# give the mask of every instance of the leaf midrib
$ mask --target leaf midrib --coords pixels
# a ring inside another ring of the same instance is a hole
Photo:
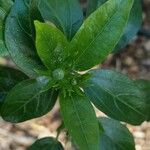
[[[88,141],[86,135],[84,134],[85,132],[84,133],[84,128],[82,124],[82,122],[80,118],[80,115],[78,113],[78,109],[76,107],[73,97],[71,95],[71,99],[75,112],[77,117],[79,121],[80,128],[83,136],[84,136],[86,144],[88,148],[88,150],[90,150],[88,143]]]
[[[103,25],[101,30],[97,35],[90,43],[84,50],[81,54],[76,60],[74,63],[74,67],[75,66],[81,57],[82,57],[89,47],[93,46],[92,45],[99,37],[105,29],[107,26],[111,21],[118,11],[118,7],[117,5],[114,9],[114,13],[110,16],[104,25]],[[116,8],[117,6],[117,10]]]
[[[108,111],[110,111],[108,112],[112,114],[112,112],[111,112],[109,107],[102,101],[95,91],[91,88],[88,89],[92,92],[93,92],[93,93],[98,100],[104,105],[107,110]],[[113,114],[114,116],[116,115],[114,114]]]
[[[115,96],[112,92],[108,90],[103,87],[102,87],[99,85],[100,88],[104,91],[110,95],[114,98],[118,99],[119,102],[127,106],[133,110],[133,111],[137,113],[141,116],[145,118],[145,116],[140,112],[128,104],[122,101],[117,95]]]
[[[39,93],[40,89],[37,93],[30,98],[29,99],[26,103],[23,104],[25,105],[23,105],[15,111],[11,113],[14,114],[19,110],[21,109],[33,100],[34,98],[44,92],[40,92]],[[23,100],[22,102],[24,102]],[[41,89],[42,89],[42,88],[41,87]]]

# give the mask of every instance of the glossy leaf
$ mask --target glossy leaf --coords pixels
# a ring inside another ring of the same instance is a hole
[[[141,91],[141,93],[142,91],[145,98],[146,105],[147,109],[147,114],[148,116],[146,118],[147,121],[150,121],[150,81],[146,80],[135,80],[135,84],[138,86]]]
[[[129,41],[136,35],[140,28],[142,23],[142,9],[141,0],[134,0],[134,3],[131,10],[128,22],[124,30],[124,32],[120,40],[116,46],[113,52],[117,52],[119,51],[128,44]],[[98,2],[96,3],[98,3],[96,7],[95,6],[96,2],[94,2],[91,0],[89,0],[90,7],[91,7],[96,10],[97,6],[99,7],[104,4],[104,3],[108,1],[109,0],[97,0]]]
[[[10,90],[17,84],[23,80],[27,79],[28,77],[24,74],[18,70],[12,68],[4,67],[0,66],[0,108],[2,104],[5,99],[5,98],[9,91]]]
[[[140,28],[142,23],[142,9],[141,0],[134,0],[134,2],[133,6],[131,10],[130,16],[126,27],[124,31],[124,33],[119,42],[115,48],[114,52],[117,52],[118,51],[127,45],[130,40],[133,39],[134,36],[136,35]]]
[[[10,9],[13,4],[14,3],[10,0],[0,0],[0,56],[4,56],[8,54],[7,50],[4,43],[4,33],[3,35],[4,31],[4,24],[6,16],[7,16]]]
[[[87,18],[77,33],[74,37],[70,44],[69,51],[70,49],[70,57],[71,63],[73,59],[73,65],[75,69],[81,71],[89,69],[95,65],[102,62],[106,57],[112,51],[119,40],[126,25],[130,12],[133,2],[133,0],[109,0],[109,1],[105,3]]]
[[[94,110],[87,97],[83,95],[79,95],[76,93],[72,93],[71,95],[67,95],[66,97],[62,94],[60,97],[60,103],[61,111],[65,126],[67,128],[69,133],[73,138],[81,150],[98,150],[99,144],[99,129],[98,124]]]
[[[43,87],[45,86],[45,82],[39,81],[33,80],[35,79],[29,79],[31,80],[26,80],[18,84],[9,92],[3,105],[2,104],[1,114],[4,120],[14,123],[22,122],[27,120],[43,116],[44,115],[50,111],[53,107],[56,101],[58,93],[54,90],[53,89],[46,91],[42,91]]]
[[[135,84],[133,80],[130,79],[124,75],[110,70],[105,70],[101,69],[103,70],[95,70],[91,71],[92,77],[88,82],[86,87],[84,89],[87,95],[96,107],[110,117],[115,119],[129,123],[134,125],[138,125],[145,121],[146,111],[146,106],[142,92],[139,89]]]
[[[65,51],[65,47],[69,44],[68,43],[66,38],[61,31],[57,29],[54,25],[43,23],[41,23],[37,21],[35,22],[36,30],[36,45],[38,54],[42,61],[48,69],[53,70],[57,68],[61,67],[64,60],[67,55],[67,52]]]
[[[64,32],[64,33],[70,41],[75,34],[81,25],[83,21],[83,14],[79,4],[78,0],[54,0],[41,0],[39,4],[39,9],[41,13],[41,14],[45,21],[49,21],[54,23],[60,30]]]
[[[104,131],[101,137],[100,142],[100,149],[98,150],[135,150],[135,146],[134,139],[132,135],[129,131],[125,125],[123,125],[119,122],[111,119],[105,118],[99,118],[99,121],[102,126],[104,130]]]
[[[39,19],[40,18],[39,14],[35,13],[34,12],[34,16],[31,16],[31,9],[33,9],[33,7],[35,12],[35,9],[36,8],[31,5],[34,4],[30,1],[26,0],[16,0],[11,10],[11,11],[6,20],[5,33],[5,35],[6,45],[13,60],[17,66],[27,74],[32,77],[36,77],[37,75],[35,71],[33,70],[41,68],[42,65],[40,60],[37,54],[34,43],[34,33],[33,29],[34,25],[33,22],[33,18]]]
[[[64,149],[61,143],[55,139],[51,137],[45,137],[47,138],[43,138],[36,141],[33,145],[26,149],[29,150],[64,150]]]

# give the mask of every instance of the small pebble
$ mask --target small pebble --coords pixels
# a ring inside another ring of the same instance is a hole
[[[144,48],[148,51],[150,52],[150,41],[148,41],[144,44]]]

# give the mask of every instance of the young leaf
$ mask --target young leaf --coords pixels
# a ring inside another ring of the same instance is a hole
[[[84,87],[84,89],[87,95],[96,107],[110,117],[111,117],[120,121],[123,121],[134,125],[138,125],[145,121],[146,115],[146,103],[145,103],[143,94],[135,84],[133,80],[130,79],[124,75],[110,70],[105,70],[101,69],[103,70],[95,70],[91,71],[92,76],[90,80],[88,81],[87,86],[88,87]]]
[[[48,69],[53,70],[62,66],[62,64],[67,54],[65,50],[65,48],[68,44],[66,37],[65,37],[61,31],[57,29],[54,25],[47,24],[45,23],[41,23],[37,21],[35,21],[36,31],[36,46],[38,54],[40,57],[42,61]]]
[[[50,111],[53,107],[56,101],[58,94],[58,92],[53,89],[46,91],[42,91],[43,87],[45,86],[45,82],[37,81],[38,80],[29,79],[31,80],[26,80],[16,85],[8,94],[1,109],[1,114],[4,120],[14,123],[22,122],[27,120],[43,116],[44,115]]]
[[[17,84],[23,80],[27,79],[28,77],[24,74],[18,70],[12,68],[4,67],[0,66],[0,109],[3,102],[4,102],[5,98],[9,91],[10,90]]]
[[[4,34],[3,36],[4,30],[4,25],[5,19],[10,9],[13,4],[14,3],[10,0],[0,0],[0,56],[4,56],[8,54],[7,50],[4,43]]]
[[[35,14],[34,12],[34,16],[31,16],[31,9],[33,9],[33,7],[31,1],[25,0],[16,0],[11,10],[11,11],[6,20],[5,31],[5,35],[6,45],[13,60],[20,69],[21,69],[27,74],[32,77],[36,77],[37,75],[37,73],[33,70],[41,68],[42,65],[40,60],[37,54],[34,43],[34,37],[33,28],[34,26],[32,18],[36,18],[38,19],[40,18],[39,14]]]
[[[126,27],[124,31],[124,33],[116,47],[115,46],[114,52],[117,52],[118,51],[127,45],[128,42],[136,35],[140,28],[142,23],[142,9],[141,0],[134,0],[134,2],[133,6],[131,10],[130,16]]]
[[[125,125],[123,125],[119,122],[111,119],[105,118],[99,118],[99,121],[102,126],[104,130],[104,131],[101,137],[100,142],[100,149],[98,150],[135,150],[135,146],[134,139],[132,135],[129,131]]]
[[[64,150],[64,149],[61,143],[55,139],[51,137],[45,137],[47,138],[43,138],[36,141],[33,145],[26,149],[29,150]]]
[[[73,39],[72,38],[75,34],[81,25],[83,21],[83,14],[79,4],[78,0],[54,0],[41,0],[39,4],[39,9],[41,13],[41,14],[45,21],[49,21],[52,22],[66,35],[69,40]]]
[[[80,148],[82,150],[98,150],[99,148],[99,128],[95,113],[90,102],[86,96],[82,94],[83,95],[79,95],[76,93],[72,93],[72,94],[65,97],[64,97],[63,93],[60,97],[60,103],[61,111],[65,126],[68,130],[69,133],[73,138]]]
[[[105,58],[113,49],[119,40],[126,25],[130,12],[133,2],[133,0],[109,0],[109,1],[105,3],[87,18],[77,33],[74,37],[70,44],[69,51],[70,49],[70,61],[74,60],[73,65],[75,69],[81,71],[89,69],[95,65],[102,62]]]
[[[146,120],[149,121],[150,121],[150,81],[146,80],[135,80],[135,83],[143,93],[145,97],[146,105],[147,109],[147,113],[148,115]]]

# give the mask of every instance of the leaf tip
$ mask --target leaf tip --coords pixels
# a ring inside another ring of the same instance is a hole
[[[35,19],[34,23],[36,30],[42,23],[40,21],[36,20]]]

